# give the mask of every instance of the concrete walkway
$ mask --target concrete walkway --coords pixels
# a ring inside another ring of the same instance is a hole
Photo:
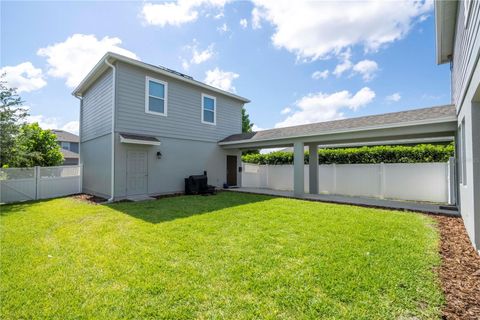
[[[301,197],[295,197],[291,191],[284,191],[261,188],[245,188],[242,187],[238,188],[227,189],[233,192],[238,192],[269,195],[281,197],[294,198],[307,200],[343,204],[382,208],[409,211],[448,215],[459,216],[458,209],[454,206],[439,204],[421,202],[394,200],[390,200],[373,198],[344,196],[338,195],[316,194],[305,194]]]

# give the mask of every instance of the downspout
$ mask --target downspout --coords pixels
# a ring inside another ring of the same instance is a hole
[[[83,191],[83,165],[81,153],[82,133],[82,126],[83,100],[83,96],[78,95],[74,94],[73,96],[76,98],[80,100],[79,124],[79,140],[78,147],[79,161],[78,165],[80,166],[80,179],[81,183],[80,188],[82,193]]]
[[[113,202],[114,198],[115,180],[115,156],[114,158],[115,152],[115,115],[116,81],[116,70],[115,66],[108,61],[108,58],[105,59],[105,64],[112,68],[113,87],[112,90],[112,115],[111,130],[112,128],[111,137],[112,135],[111,144],[111,197],[106,202]]]

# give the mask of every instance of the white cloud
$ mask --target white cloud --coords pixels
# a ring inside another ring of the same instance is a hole
[[[37,122],[42,129],[59,129],[67,131],[73,133],[78,134],[79,130],[79,121],[70,121],[64,124],[56,117],[47,117],[43,115],[31,115],[27,117],[27,122],[32,123]]]
[[[252,126],[252,130],[255,132],[265,130],[267,130],[263,128],[258,126],[255,124]]]
[[[118,38],[114,37],[112,38],[107,36],[99,40],[94,35],[74,34],[68,38],[63,42],[57,43],[38,50],[37,54],[46,58],[49,65],[48,74],[54,77],[66,79],[66,85],[75,88],[106,52],[114,52],[135,59],[139,59],[134,53],[118,46],[123,42]]]
[[[254,9],[253,7],[252,13],[251,24],[253,29],[260,29],[261,27],[261,21],[262,17],[261,12],[256,6]]]
[[[431,11],[433,7],[433,0],[420,1],[412,0],[395,2],[395,6],[389,1],[378,0],[374,1],[360,1],[356,2],[348,1],[341,2],[327,1],[300,1],[292,5],[291,1],[285,0],[272,1],[268,0],[254,0],[255,7],[252,11],[252,26],[259,26],[262,19],[271,23],[275,27],[275,32],[272,37],[272,42],[276,47],[285,49],[296,54],[299,59],[315,60],[337,54],[355,45],[361,45],[367,51],[376,51],[383,46],[405,37],[415,23],[422,19],[421,17]],[[257,18],[254,23],[253,18]]]
[[[79,130],[79,122],[77,121],[71,121],[69,122],[68,122],[62,126],[62,130],[73,133],[78,134]]]
[[[353,65],[351,61],[350,62],[351,55],[351,51],[349,47],[347,50],[339,54],[339,57],[342,62],[338,64],[335,68],[333,72],[333,74],[339,77],[345,72],[351,69]]]
[[[289,107],[284,107],[286,108],[282,109],[280,113],[283,115],[288,114],[292,112],[292,109]]]
[[[313,72],[311,78],[317,80],[321,79],[325,79],[327,78],[329,74],[329,70],[325,70],[321,71],[317,71]]]
[[[294,103],[299,110],[290,115],[283,121],[276,124],[275,127],[283,127],[304,124],[340,119],[344,117],[343,109],[349,109],[353,111],[370,103],[375,97],[375,92],[365,86],[353,95],[349,91],[345,90],[329,94],[320,92],[302,97],[302,98]]]
[[[353,66],[353,71],[361,75],[364,81],[369,81],[373,79],[377,70],[378,70],[378,64],[374,61],[365,59],[357,63]]]
[[[28,61],[14,66],[6,66],[0,69],[0,75],[5,73],[5,79],[10,87],[16,88],[18,93],[25,92],[29,92],[37,90],[45,86],[47,83],[44,79],[43,71],[39,68],[35,68],[32,63]]]
[[[240,24],[243,29],[247,28],[248,24],[248,23],[247,19],[241,19],[239,23],[240,23]]]
[[[209,60],[213,57],[215,53],[214,49],[214,45],[213,43],[209,45],[206,49],[202,50],[198,48],[198,42],[195,38],[192,45],[188,45],[184,47],[184,49],[189,51],[189,54],[191,54],[191,58],[189,59],[182,58],[182,67],[186,70],[188,70],[191,64],[200,64]]]
[[[233,81],[239,77],[239,74],[233,72],[225,71],[220,70],[217,66],[217,68],[210,70],[206,72],[206,77],[204,82],[210,85],[218,88],[224,90],[232,92],[236,92],[235,88],[233,85]]]
[[[386,99],[387,101],[392,102],[397,102],[401,100],[401,96],[400,93],[397,92],[387,96]]]
[[[197,20],[201,7],[207,7],[222,8],[228,0],[180,0],[175,2],[166,2],[157,4],[149,3],[144,4],[140,15],[145,24],[163,27],[167,25],[177,26]],[[216,19],[223,17],[223,12],[221,12],[213,17]]]
[[[221,33],[225,33],[229,31],[229,28],[227,24],[225,23],[224,23],[219,27],[216,29]]]
[[[351,70],[352,71],[351,75],[357,74],[361,75],[364,81],[368,81],[372,80],[375,76],[375,74],[378,70],[378,64],[374,61],[366,59],[358,62],[359,63],[353,64],[351,60],[351,50],[347,49],[346,51],[339,54],[339,57],[342,62],[336,65],[335,70],[334,68],[333,74],[339,77],[344,73]]]

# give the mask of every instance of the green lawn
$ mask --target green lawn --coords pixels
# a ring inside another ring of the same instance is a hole
[[[1,246],[0,295],[0,319],[160,319],[222,318],[239,319],[263,318],[268,319],[431,319],[438,318],[443,299],[435,270],[440,261],[438,254],[438,234],[433,220],[425,215],[225,192],[214,196],[184,196],[139,203],[119,203],[108,206],[91,204],[68,198],[5,206],[0,207]]]

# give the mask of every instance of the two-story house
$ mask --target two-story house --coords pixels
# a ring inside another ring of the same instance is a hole
[[[449,63],[452,71],[451,77],[452,101],[456,108],[458,122],[457,141],[458,203],[469,236],[476,249],[480,251],[480,69],[479,65],[480,55],[480,1],[467,0],[463,1],[435,1],[436,29],[436,55],[438,64]]]
[[[180,73],[161,67],[145,63],[113,53],[107,53],[98,63],[74,91],[73,95],[80,99],[80,158],[83,165],[83,191],[89,193],[116,200],[138,195],[154,195],[184,191],[184,178],[207,171],[209,183],[220,187],[224,184],[235,185],[240,183],[239,165],[241,152],[237,150],[224,150],[216,143],[229,135],[242,133],[242,106],[250,100],[228,92],[212,87]]]
[[[63,155],[64,159],[63,165],[79,165],[79,136],[69,132],[63,130],[55,129],[50,130],[55,134],[57,138],[57,142],[61,148],[61,151]]]

